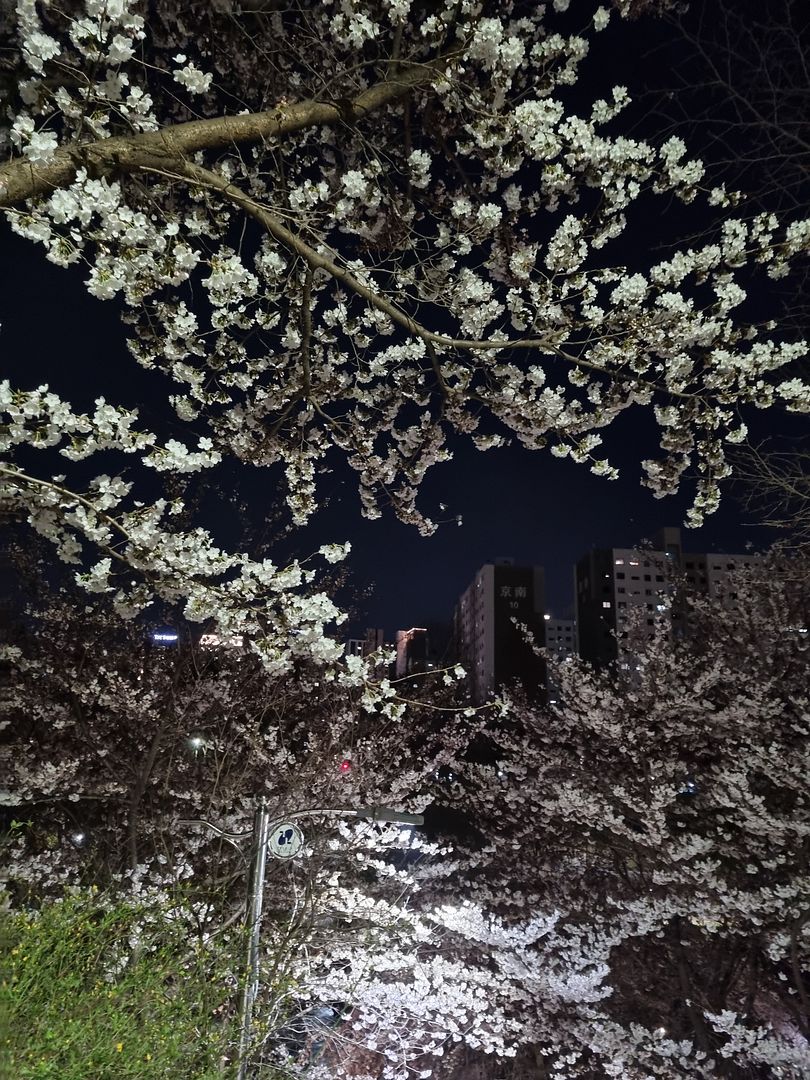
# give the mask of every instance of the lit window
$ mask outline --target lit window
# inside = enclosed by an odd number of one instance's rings
[[[615,565],[624,565],[624,559],[616,559],[615,561]]]
[[[603,601],[602,605],[604,609],[605,608],[608,609],[612,606],[611,605],[610,601]]]
[[[639,561],[637,560],[630,560],[630,565],[633,566],[639,566]]]

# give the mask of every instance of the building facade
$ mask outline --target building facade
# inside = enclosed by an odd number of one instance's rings
[[[557,660],[561,660],[578,655],[577,625],[575,620],[568,620],[558,619],[547,613],[544,617],[545,629],[545,646],[549,656]]]
[[[624,662],[643,638],[652,636],[659,621],[664,619],[673,633],[685,632],[675,593],[680,587],[707,595],[733,607],[736,597],[728,577],[736,570],[750,567],[758,561],[755,555],[695,554],[683,552],[680,528],[665,528],[656,535],[649,547],[598,549],[581,559],[574,570],[580,657],[600,667],[618,661]]]
[[[457,602],[454,621],[455,653],[467,672],[474,698],[481,703],[494,692],[517,682],[532,696],[538,695],[544,688],[545,666],[542,659],[536,655],[521,627],[526,627],[538,646],[545,645],[544,596],[543,568],[535,566],[516,566],[513,559],[499,559],[482,567]]]
[[[563,695],[559,677],[560,664],[578,656],[578,638],[576,621],[559,619],[548,613],[544,616],[545,628],[545,646],[549,662],[546,675],[546,694],[548,703],[555,706]]]
[[[364,657],[383,648],[384,644],[384,630],[381,628],[367,628],[363,638],[348,638],[344,644],[344,650],[346,654]]]
[[[429,647],[427,628],[422,627],[414,627],[407,630],[397,630],[396,635],[396,654],[394,675],[398,678],[426,672],[429,667],[428,651]]]

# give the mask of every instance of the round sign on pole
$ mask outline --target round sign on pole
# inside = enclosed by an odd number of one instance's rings
[[[298,854],[304,845],[304,837],[299,827],[293,823],[287,822],[280,822],[273,827],[268,842],[268,850],[271,856],[278,858],[291,858]]]

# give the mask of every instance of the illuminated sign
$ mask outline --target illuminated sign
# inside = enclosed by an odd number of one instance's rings
[[[156,631],[152,633],[152,638],[153,642],[163,644],[173,644],[177,642],[179,637],[178,633],[174,631]]]

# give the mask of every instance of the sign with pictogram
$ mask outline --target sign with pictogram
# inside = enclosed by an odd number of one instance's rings
[[[304,837],[299,827],[293,823],[287,822],[280,822],[273,827],[268,843],[268,852],[272,857],[281,858],[291,858],[298,854],[304,845]]]

